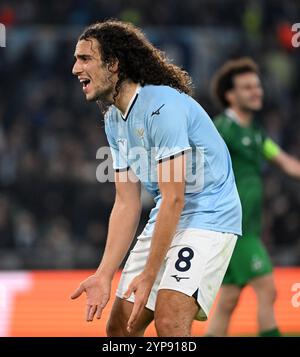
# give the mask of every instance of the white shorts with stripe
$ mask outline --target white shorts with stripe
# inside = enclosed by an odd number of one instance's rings
[[[175,290],[190,296],[194,296],[199,305],[199,311],[196,318],[198,320],[206,320],[213,303],[221,284],[226,271],[236,243],[237,237],[235,234],[198,229],[188,229],[176,232],[163,264],[157,277],[150,294],[146,307],[154,312],[158,290],[164,289]],[[142,234],[138,238],[137,242],[130,254],[123,270],[116,294],[118,297],[122,298],[132,280],[143,271],[149,252],[151,241],[151,237]],[[127,300],[131,302],[135,302],[133,293]]]

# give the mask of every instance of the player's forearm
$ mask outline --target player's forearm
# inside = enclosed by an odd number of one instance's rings
[[[166,255],[169,248],[179,220],[184,204],[184,200],[180,199],[176,199],[172,200],[162,200],[162,202],[159,210],[151,243],[150,253],[144,269],[144,272],[155,279],[158,273]]]
[[[296,158],[281,150],[279,154],[275,157],[274,157],[272,161],[276,165],[287,174],[292,177],[298,179],[300,179],[300,161]]]
[[[293,177],[297,179],[300,179],[300,161],[295,158],[291,157],[289,163],[286,168],[286,172],[290,175],[289,176]]]
[[[141,210],[141,206],[139,203],[133,204],[127,204],[115,202],[109,221],[108,233],[106,245],[103,257],[96,273],[104,274],[111,278],[112,278],[119,267],[129,249],[135,235],[139,222]]]

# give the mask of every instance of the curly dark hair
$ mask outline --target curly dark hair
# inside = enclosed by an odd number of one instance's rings
[[[118,81],[116,85],[114,99],[117,95],[121,85],[124,80],[129,79],[136,83],[140,83],[141,87],[147,84],[160,85],[166,85],[174,88],[181,92],[192,94],[192,82],[188,73],[177,66],[169,62],[163,52],[156,48],[147,40],[142,31],[132,24],[116,20],[109,20],[102,22],[98,22],[87,27],[80,36],[78,40],[88,40],[93,38],[97,40],[99,44],[99,48],[102,60],[105,63],[111,64],[118,60]]]
[[[230,104],[226,98],[226,92],[234,88],[234,77],[237,75],[247,73],[255,73],[259,75],[259,70],[257,65],[251,58],[247,57],[237,59],[228,61],[216,72],[212,80],[211,93],[214,99],[216,99],[219,105],[224,108],[228,107]]]

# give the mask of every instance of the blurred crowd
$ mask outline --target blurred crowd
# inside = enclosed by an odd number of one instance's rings
[[[68,0],[64,1],[4,0],[0,5],[0,23],[7,25],[7,47],[0,50],[0,269],[92,268],[96,266],[104,248],[110,211],[114,200],[114,184],[96,181],[96,169],[100,162],[96,158],[97,149],[107,144],[103,128],[103,119],[98,106],[85,102],[79,83],[71,74],[76,39],[83,27],[93,21],[110,17],[131,21],[143,27],[153,41],[172,53],[172,57],[192,74],[195,84],[195,96],[212,117],[218,110],[209,95],[209,81],[216,68],[229,58],[250,55],[259,63],[266,92],[266,105],[260,116],[268,134],[287,151],[300,158],[300,49],[292,49],[290,28],[300,14],[299,2],[290,0],[282,1],[189,0],[147,1]],[[267,164],[264,169],[265,190],[264,239],[276,265],[300,265],[300,183],[284,176]],[[151,206],[150,198],[145,196],[141,229]],[[185,37],[174,51],[174,44],[183,32]],[[170,45],[166,36],[171,30],[173,38]],[[207,46],[203,46],[208,35],[213,41]],[[199,46],[197,62],[192,51]]]
[[[171,25],[232,26],[239,27],[248,26],[257,28],[261,26],[263,30],[269,29],[277,26],[278,22],[284,20],[296,20],[299,13],[299,2],[295,0],[251,0],[247,1],[231,0],[165,0],[161,1],[157,0],[113,0],[66,0],[62,1],[51,0],[46,3],[38,0],[3,0],[0,6],[0,22],[12,25],[52,24],[57,25],[85,25],[90,22],[105,18],[115,18],[132,21],[139,25],[147,26],[152,25]]]

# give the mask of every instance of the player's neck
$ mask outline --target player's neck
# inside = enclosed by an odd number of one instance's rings
[[[115,106],[120,110],[123,115],[125,115],[127,109],[129,104],[136,93],[139,86],[139,84],[129,81],[124,81],[121,86],[118,94],[114,103]]]
[[[233,106],[233,107],[228,108],[229,110],[234,116],[236,120],[242,126],[247,127],[251,125],[253,120],[253,114],[251,111],[243,110],[238,107]]]

